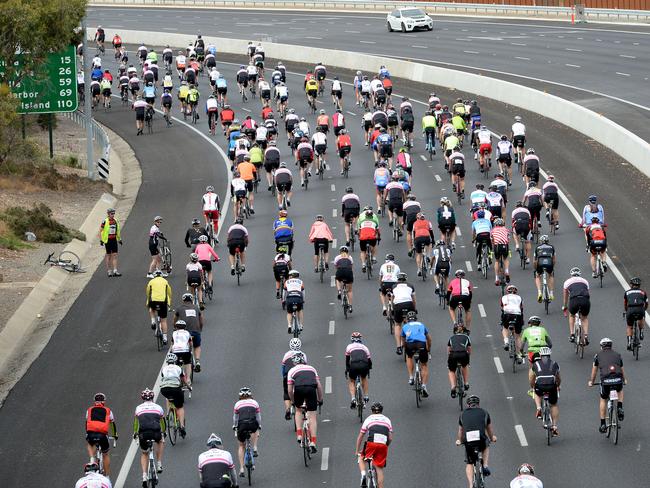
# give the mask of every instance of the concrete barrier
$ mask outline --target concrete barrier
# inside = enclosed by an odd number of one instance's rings
[[[396,77],[436,86],[443,86],[512,105],[542,115],[565,125],[600,143],[623,158],[646,175],[650,177],[650,144],[628,130],[603,116],[574,103],[544,92],[509,82],[475,74],[408,61],[392,59],[387,60],[378,56],[360,54],[353,52],[271,43],[263,43],[268,57],[287,61],[314,64],[315,60],[323,62],[326,66],[336,67],[377,73],[382,64],[389,65],[391,73]],[[169,46],[185,48],[196,34],[176,34],[125,30],[119,29],[123,42],[136,44],[143,43],[150,46]],[[219,52],[241,54],[244,60],[248,41],[204,36],[206,44],[213,43]],[[109,26],[106,30],[108,39],[112,38],[113,30]],[[87,29],[90,36],[95,29]]]

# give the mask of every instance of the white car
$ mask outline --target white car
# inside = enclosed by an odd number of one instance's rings
[[[409,32],[418,29],[425,29],[431,31],[433,28],[433,21],[422,9],[409,7],[392,10],[387,16],[387,28],[389,32],[396,30],[400,30],[403,32]]]

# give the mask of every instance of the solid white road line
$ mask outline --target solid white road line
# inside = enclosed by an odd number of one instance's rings
[[[501,374],[505,373],[504,372],[504,371],[500,358],[495,356],[494,358],[493,356],[493,360],[498,373]]]
[[[460,227],[457,226],[456,229],[456,233],[458,237],[462,236],[461,230]]]
[[[481,317],[484,318],[486,317],[486,314],[485,309],[483,304],[478,304],[478,309]]]
[[[627,73],[620,72],[616,72],[617,75],[625,76],[626,77],[630,77],[631,75]]]
[[[328,470],[329,453],[330,449],[329,447],[326,447],[322,449],[321,460],[321,470]]]
[[[581,68],[581,66],[580,65],[570,64],[565,64],[565,66],[570,67],[577,68]]]
[[[466,261],[465,263],[467,272],[471,272],[473,271],[472,264],[470,261]]]
[[[332,392],[332,378],[331,376],[327,376],[325,379],[325,394],[331,394]]]
[[[335,333],[335,322],[336,321],[332,320],[330,321],[329,322],[329,332],[328,330],[329,335],[334,335]]]
[[[621,54],[618,55],[621,57],[631,59],[636,59],[636,56]]]
[[[420,158],[424,161],[428,160],[427,159],[426,156],[422,155],[420,155]]]
[[[335,287],[336,283],[335,282],[335,276],[331,276],[330,283],[331,287]]]
[[[527,447],[528,443],[523,429],[522,425],[518,424],[516,425],[515,426],[515,430],[520,443],[522,447]]]
[[[337,217],[337,209],[332,209],[332,216],[333,218]]]

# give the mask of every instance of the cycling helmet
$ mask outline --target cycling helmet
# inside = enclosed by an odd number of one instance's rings
[[[607,337],[601,339],[599,345],[600,343],[601,348],[605,348],[607,347],[611,348],[612,346],[613,341],[609,338]]]
[[[514,119],[516,122],[520,122],[522,121],[522,117],[517,115],[517,116],[514,117]]]
[[[193,295],[190,293],[184,293],[182,296],[182,301],[184,302],[191,301],[189,302],[193,301]]]
[[[296,352],[292,358],[292,361],[294,365],[302,364],[306,364],[306,358],[303,352]]]
[[[279,166],[281,168],[286,168],[287,166],[286,162],[281,162]]]
[[[641,284],[641,279],[637,277],[633,277],[629,282],[631,286],[640,286]]]
[[[345,193],[353,193],[353,188],[351,187],[347,187],[345,191],[347,192]]]
[[[437,110],[441,110],[442,108],[441,104],[439,103],[438,102],[435,106],[436,111]]]
[[[97,472],[97,474],[100,470],[100,469],[99,465],[95,462],[91,462],[84,465],[84,473],[93,472]]]
[[[373,215],[373,211],[371,207],[367,209],[365,213],[369,217]]]
[[[495,178],[497,178],[504,179],[505,177],[503,173],[497,173],[496,175],[495,173]]]
[[[204,243],[208,241],[208,236],[204,235],[200,235],[198,240],[200,241],[198,242]]]
[[[298,338],[292,338],[289,342],[289,346],[290,350],[295,351],[300,351],[301,349],[302,343],[300,339]]]
[[[272,139],[272,140],[268,142],[269,146],[276,146],[277,143],[275,139]]]
[[[325,115],[325,113],[326,113],[324,109],[321,109],[319,112],[320,115]]]
[[[364,74],[363,79],[364,80],[368,80],[368,76],[365,76]]]
[[[161,270],[155,270],[153,273],[153,274],[155,277],[159,277],[163,274]]]
[[[446,245],[446,242],[443,240],[440,240],[436,241],[435,245],[437,246],[441,246]]]
[[[391,176],[392,176],[393,179],[397,180],[399,177],[400,176],[398,172],[396,171],[394,172],[393,172]]]
[[[581,276],[581,271],[578,267],[574,267],[570,269],[570,275],[573,277],[577,277]]]
[[[475,100],[473,100],[470,102],[472,106],[476,106],[477,105],[477,101]]]
[[[591,203],[595,204],[597,201],[597,196],[595,195],[591,195],[588,197],[588,201]]]
[[[523,202],[521,201],[517,201],[516,203],[516,207],[518,208],[523,207]]]
[[[176,363],[178,359],[177,355],[171,352],[166,355],[166,359],[165,360],[167,364],[174,364]]]
[[[518,291],[517,287],[514,285],[510,285],[506,288],[506,292],[509,293],[511,293],[516,294]]]
[[[421,220],[425,218],[425,214],[423,212],[419,212],[416,217],[417,219]]]
[[[376,402],[371,405],[371,412],[374,414],[379,414],[383,412],[383,406],[380,402]]]
[[[235,220],[235,223],[241,225],[243,224],[243,219],[240,217]]]
[[[148,388],[147,388],[141,392],[141,399],[145,401],[152,401],[154,397],[154,392]]]
[[[240,124],[240,120],[237,118],[236,117],[233,121],[233,124],[238,125],[236,124]]]
[[[347,246],[342,246],[339,248],[339,252],[342,253],[344,252],[347,253],[349,252],[349,250]]]
[[[539,239],[540,243],[544,244],[548,244],[549,240],[549,239],[548,235],[541,235]]]
[[[440,203],[444,205],[450,203],[449,199],[447,197],[443,197],[440,199]]]
[[[455,272],[455,276],[458,277],[464,277],[465,275],[465,271],[463,269],[459,269]]]
[[[485,218],[485,212],[483,210],[479,210],[477,213],[477,218],[481,219],[484,218]]]
[[[398,281],[403,282],[405,282],[407,279],[407,274],[403,272],[399,272],[397,276]]]
[[[541,347],[539,351],[540,356],[551,356],[551,349],[548,347]]]
[[[243,387],[239,390],[238,395],[241,398],[248,398],[252,397],[252,390],[248,387]]]
[[[489,189],[495,191],[496,191],[497,187],[496,185],[492,184],[490,184]]]
[[[288,213],[285,209],[279,211],[279,216],[281,217],[285,217],[289,214]]]
[[[379,167],[386,167],[387,165],[385,161],[380,161],[378,164]]]
[[[529,189],[537,187],[537,183],[534,181],[530,181],[528,185],[528,189]]]
[[[478,396],[476,395],[471,395],[467,398],[466,402],[467,406],[477,406],[480,404],[480,400]]]
[[[154,222],[162,222],[163,220],[164,219],[160,216],[155,216],[154,218]]]
[[[175,328],[183,329],[186,328],[187,325],[185,321],[183,320],[179,320],[174,323]]]
[[[414,311],[410,311],[406,314],[406,318],[408,322],[411,322],[416,320],[417,318],[417,313]]]
[[[498,218],[494,220],[494,225],[497,226],[504,226],[505,224],[504,220],[500,218]]]
[[[527,149],[526,153],[527,155],[530,154],[535,154],[535,152],[534,148],[530,147],[532,148]]]
[[[356,332],[356,331],[351,334],[351,342],[359,343],[362,342],[362,335],[360,332]]]
[[[198,260],[198,254],[194,253],[192,253],[191,252],[190,257],[191,262],[196,263]],[[205,236],[200,236],[203,237]]]
[[[465,332],[465,327],[462,323],[458,323],[454,325],[453,330],[454,334],[460,334]]]
[[[289,277],[293,277],[298,278],[300,274],[298,270],[293,269],[289,271],[288,275]]]
[[[323,215],[319,214],[318,214],[315,219],[318,221],[323,221],[324,219]]]
[[[385,257],[385,261],[394,261],[395,257],[392,253],[391,254],[387,254]]]
[[[361,71],[357,71],[356,74],[358,76],[362,75],[362,72]]]
[[[484,190],[484,185],[480,183],[476,185],[476,189],[483,190]]]
[[[541,319],[539,316],[533,315],[528,320],[528,324],[532,326],[540,326],[541,324]]]
[[[306,118],[305,117],[301,117],[300,120],[301,122],[306,121]]]
[[[408,197],[409,200],[412,201],[416,201],[416,195],[412,194],[411,193]]]
[[[94,395],[94,401],[97,402],[104,402],[106,401],[106,397],[104,393],[99,392]]]
[[[550,174],[547,177],[547,181],[552,182],[553,182],[555,178],[554,175]]]
[[[340,129],[339,134],[342,135],[347,134],[347,130],[344,128],[342,129]]]
[[[207,447],[212,448],[218,448],[216,447],[222,446],[222,441],[220,437],[213,433],[212,433],[206,442]]]
[[[523,474],[534,475],[534,467],[528,463],[524,463],[519,466],[517,473],[521,475]]]
[[[200,225],[200,220],[198,218],[194,218],[191,223],[192,226],[196,225]]]
[[[507,141],[507,136],[505,135],[501,135],[500,139],[503,141]]]

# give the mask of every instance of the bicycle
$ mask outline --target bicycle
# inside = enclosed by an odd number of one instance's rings
[[[342,307],[345,319],[347,319],[351,309],[349,302],[349,297],[346,283],[343,283],[341,293],[341,297]]]
[[[242,273],[241,254],[239,247],[237,247],[235,251],[235,273],[237,281],[237,285],[240,286],[240,281]]]
[[[542,423],[543,427],[546,431],[547,443],[550,446],[552,435],[553,430],[552,425],[552,421],[550,412],[549,397],[549,393],[545,392],[543,396],[542,403]]]
[[[350,252],[354,252],[355,248],[356,238],[357,231],[355,230],[356,226],[356,218],[353,218],[350,223]]]
[[[175,445],[181,428],[180,421],[177,415],[176,407],[173,402],[169,401],[169,409],[167,413],[166,419],[167,431],[168,435],[171,445]]]
[[[421,257],[420,272],[422,279],[423,282],[426,282],[428,276],[427,276],[429,269],[429,265],[428,261],[430,260],[429,256],[426,255],[423,248],[422,256]]]
[[[324,173],[327,167],[326,162],[324,158],[324,155],[317,155],[318,163],[318,175],[320,180],[324,180]]]
[[[357,415],[361,424],[363,421],[363,412],[365,405],[361,377],[357,376],[355,383],[355,396]]]
[[[196,124],[199,117],[198,115],[197,108],[197,104],[195,103],[191,103],[191,120],[192,124]]]
[[[481,250],[480,254],[481,258],[480,266],[481,272],[485,280],[488,276],[489,264],[489,252],[487,244],[483,243],[482,244]]]
[[[475,461],[473,464],[473,488],[485,488],[485,481],[483,471],[483,456],[481,451],[477,445],[473,447]]]
[[[537,216],[533,218],[531,234],[532,232],[532,241],[536,244],[538,243],[539,239],[540,233]]]
[[[205,298],[208,298],[211,302],[213,298],[213,287],[211,282],[208,282],[208,274],[204,269],[202,283],[201,287],[202,286],[204,301],[205,303]]]
[[[61,251],[56,259],[52,259],[55,253],[55,252],[50,253],[44,262],[43,265],[49,264],[54,267],[58,267],[70,273],[81,273],[85,272],[81,265],[81,260],[76,254],[70,251]]]
[[[464,308],[462,304],[463,303],[459,303],[456,309],[455,314],[455,325],[462,326],[460,325],[464,326],[464,316],[463,318],[464,312]]]
[[[545,311],[548,316],[549,313],[550,297],[550,293],[548,285],[548,274],[545,268],[542,274],[542,301],[544,304]]]
[[[159,250],[161,257],[161,269],[164,273],[169,274],[172,272],[172,259],[171,246],[168,240],[163,237],[159,237]]]
[[[99,473],[105,474],[104,466],[103,453],[98,439],[94,444],[93,448],[95,452],[93,458],[97,463],[99,467]],[[116,448],[116,441],[115,437],[109,436],[108,439],[113,441],[113,447]]]
[[[464,197],[460,182],[461,182],[460,176],[457,174],[453,176],[454,186],[458,204],[461,205]]]
[[[291,332],[294,338],[298,338],[300,335],[301,331],[297,316],[297,311],[294,309],[292,313],[291,320]]]
[[[519,358],[517,354],[517,349],[515,331],[515,321],[513,320],[508,323],[508,345],[509,357],[512,362],[512,370],[515,374],[517,370],[517,365],[520,364]]]
[[[153,108],[149,106],[146,111],[145,116],[145,123],[147,130],[148,134],[152,134],[153,132],[153,122],[154,110]]]
[[[421,372],[420,368],[419,351],[414,354],[413,358],[414,364],[414,387],[416,399],[416,405],[418,409],[422,401],[422,393],[423,389]]]
[[[364,456],[364,460],[366,464],[366,488],[378,488],[377,480],[377,476],[376,469],[373,463],[373,457],[365,458]]]
[[[248,485],[251,486],[252,482],[252,472],[255,468],[254,453],[251,439],[250,434],[248,434],[245,441],[244,456],[244,465],[246,469],[247,473]]]
[[[369,281],[372,277],[372,250],[369,245],[367,251],[365,261],[365,266],[367,278]]]
[[[617,409],[619,396],[617,391],[614,389],[610,389],[609,396],[607,403],[605,422],[607,430],[606,429],[607,438],[611,439],[614,444],[618,445],[619,432],[620,428]],[[598,385],[602,383],[599,382],[594,382],[593,385]]]
[[[447,274],[442,272],[438,272],[435,278],[437,283],[439,287],[438,290],[439,306],[444,310],[447,305],[447,301],[446,294],[448,279]]]
[[[286,210],[288,206],[287,201],[287,192],[286,190],[282,190],[281,195],[281,208],[282,210]]]
[[[599,252],[596,257],[596,278],[599,279],[599,283],[601,288],[603,287],[604,269],[602,258]]]
[[[128,94],[128,86],[122,86],[121,89],[121,100],[123,105],[128,105],[129,101]]]
[[[400,226],[398,223],[398,217],[396,213],[393,213],[393,215],[390,224],[393,229],[393,237],[394,241],[399,242],[402,233],[401,230]]]
[[[520,259],[520,265],[522,269],[525,269],[527,262],[527,258],[526,254],[525,247],[528,241],[522,237],[518,251],[518,252]]]
[[[455,388],[456,388],[457,397],[459,402],[460,409],[462,412],[464,407],[463,404],[463,400],[465,396],[465,383],[461,364],[457,363],[455,372],[456,384]]]
[[[160,324],[160,318],[156,311],[155,325],[154,330],[154,336],[156,341],[157,349],[160,352],[163,348],[164,344],[163,341],[163,337],[162,330]]]
[[[394,335],[394,327],[395,323],[394,318],[394,313],[393,296],[392,292],[389,292],[386,297],[388,301],[386,313],[387,320],[389,325],[389,330],[391,335]]]
[[[158,474],[157,472],[153,446],[154,442],[153,440],[147,440],[147,455],[148,455],[146,488],[154,488],[158,483]]]
[[[311,459],[311,452],[309,444],[311,437],[310,429],[309,424],[308,413],[306,405],[300,407],[303,415],[302,434],[300,445],[302,449],[305,467],[308,467],[309,463]]]
[[[343,174],[344,178],[349,178],[349,174],[350,162],[349,154],[346,154],[343,159]]]
[[[325,261],[324,244],[320,244],[319,247],[319,252],[317,269],[319,273],[320,277],[320,281],[322,284],[324,280],[325,268]]]
[[[435,153],[435,144],[434,135],[432,131],[428,131],[425,133],[426,139],[426,143],[425,148],[428,153],[429,156],[429,160],[433,160],[433,156]]]
[[[286,308],[286,291],[284,287],[286,279],[284,275],[282,275],[280,279],[280,294],[281,306],[284,311]]]
[[[639,351],[641,347],[639,322],[639,319],[635,319],[633,325],[633,334],[631,338],[630,344],[631,350],[636,361],[639,359]],[[623,311],[623,315],[625,318],[626,313]]]
[[[501,296],[505,296],[506,284],[505,270],[504,264],[504,260],[503,256],[500,256],[498,262],[500,271],[498,277],[500,287],[501,295]]]

